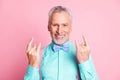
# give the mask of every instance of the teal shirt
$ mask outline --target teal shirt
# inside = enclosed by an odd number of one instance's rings
[[[98,77],[96,73],[94,65],[90,54],[89,59],[88,61],[87,59],[87,61],[80,64],[77,63],[76,54],[76,50],[74,45],[69,41],[68,41],[64,44],[68,44],[69,46],[69,50],[70,51],[66,52],[62,50],[56,51],[56,53],[53,49],[54,42],[53,44],[53,42],[44,49],[44,53],[42,59],[41,65],[39,69],[37,68],[33,68],[32,66],[28,65],[28,69],[24,77],[24,80],[41,80],[39,79],[46,80],[77,80],[75,79],[84,80],[98,80]]]

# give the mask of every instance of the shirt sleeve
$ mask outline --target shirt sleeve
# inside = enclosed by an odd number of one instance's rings
[[[84,80],[99,80],[94,66],[91,55],[90,55],[88,60],[80,64],[78,64],[80,72],[81,79]]]
[[[28,65],[28,68],[26,73],[24,77],[24,80],[40,80],[39,69],[37,68],[31,67],[33,66]]]

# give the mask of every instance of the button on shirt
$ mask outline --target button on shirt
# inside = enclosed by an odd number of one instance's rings
[[[33,66],[28,65],[28,69],[24,77],[24,80],[41,80],[39,79],[46,80],[77,80],[75,79],[82,80],[98,80],[98,77],[95,70],[92,59],[91,60],[91,55],[89,56],[89,60],[87,60],[87,61],[80,64],[77,63],[76,54],[76,50],[74,45],[69,41],[62,45],[67,45],[69,46],[69,50],[67,51],[62,50],[64,49],[60,49],[56,51],[53,48],[53,47],[55,43],[53,42],[47,46],[44,50],[44,54],[43,55],[41,64],[40,69],[36,68],[31,67]]]

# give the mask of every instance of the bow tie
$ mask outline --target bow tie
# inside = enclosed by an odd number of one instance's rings
[[[54,44],[53,47],[53,49],[55,52],[59,50],[63,50],[63,51],[67,52],[69,48],[69,45],[58,45]]]

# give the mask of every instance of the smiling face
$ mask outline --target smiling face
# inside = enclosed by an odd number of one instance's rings
[[[64,43],[69,40],[69,36],[71,31],[71,22],[69,14],[63,11],[61,12],[59,12],[53,13],[50,19],[50,21],[48,27],[48,32],[49,30],[52,38],[52,39],[55,43],[60,45]]]

